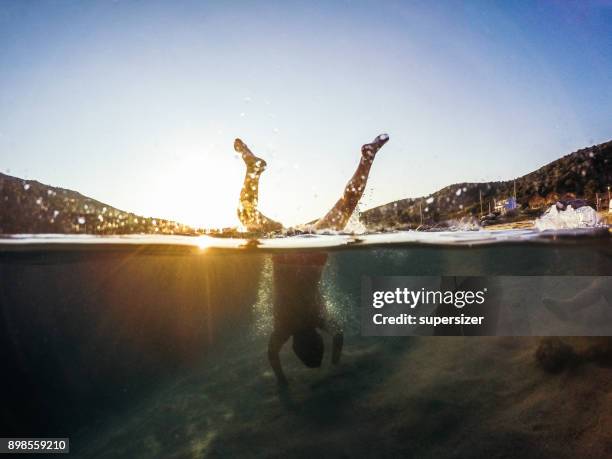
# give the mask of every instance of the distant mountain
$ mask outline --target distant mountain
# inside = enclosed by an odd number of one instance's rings
[[[451,220],[469,217],[477,217],[481,214],[480,196],[482,196],[483,210],[487,214],[491,202],[513,196],[515,185],[518,211],[528,213],[530,208],[534,210],[555,202],[559,197],[569,193],[587,200],[595,208],[596,193],[607,193],[607,187],[612,185],[612,140],[605,143],[582,149],[567,155],[515,180],[478,183],[459,183],[448,186],[428,196],[403,199],[370,209],[362,213],[360,217],[363,223],[370,229],[380,228],[415,227],[421,224],[421,214],[424,225],[432,225]]]
[[[45,185],[36,181],[26,180],[0,173],[0,234],[31,233],[108,234],[135,234],[139,233],[156,234],[196,234],[197,231],[185,225],[163,219],[147,218],[123,211],[85,196],[75,191]]]

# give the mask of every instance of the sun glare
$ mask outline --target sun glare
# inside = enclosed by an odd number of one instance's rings
[[[208,236],[199,236],[196,241],[196,244],[198,248],[202,251],[203,251],[209,248],[212,244],[212,239]]]

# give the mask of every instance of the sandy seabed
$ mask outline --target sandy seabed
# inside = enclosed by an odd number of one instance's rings
[[[105,430],[90,433],[94,438],[82,457],[156,457],[179,458],[212,457],[500,457],[606,458],[612,454],[612,369],[596,363],[585,363],[555,374],[544,372],[533,359],[539,338],[401,337],[347,346],[341,366],[313,371],[303,368],[289,352],[282,354],[292,383],[287,391],[278,391],[261,351],[263,342],[237,353],[235,349],[219,355],[204,369],[183,375],[179,380],[145,400],[126,415],[113,420]],[[573,338],[574,344],[588,346],[594,339]]]

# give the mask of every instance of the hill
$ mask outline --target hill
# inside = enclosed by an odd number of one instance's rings
[[[360,216],[361,221],[370,229],[391,228],[414,228],[422,225],[426,226],[443,225],[448,221],[481,216],[481,199],[484,214],[494,207],[495,202],[513,196],[515,189],[518,206],[516,218],[537,215],[546,206],[554,203],[561,196],[569,194],[586,199],[594,208],[597,192],[603,197],[612,183],[612,140],[605,143],[582,149],[567,155],[515,180],[478,183],[459,183],[448,186],[428,196],[403,199],[364,211]],[[203,231],[173,221],[141,216],[115,208],[71,190],[50,186],[31,180],[27,180],[0,173],[0,234],[33,233],[100,234],[104,235],[123,234],[199,234]],[[226,235],[234,235],[236,231],[229,231]]]
[[[411,228],[421,225],[432,225],[463,218],[473,218],[481,215],[481,196],[484,213],[488,213],[490,204],[494,208],[494,201],[505,199],[512,196],[516,185],[517,214],[532,215],[540,212],[546,206],[554,203],[561,196],[569,194],[585,199],[595,208],[596,193],[607,193],[608,186],[612,184],[612,141],[573,152],[538,169],[514,180],[478,183],[459,183],[448,186],[428,196],[398,200],[363,212],[360,217],[363,223],[370,229],[404,227]]]
[[[196,230],[184,225],[171,221],[146,217],[123,211],[85,196],[75,191],[50,186],[31,180],[26,180],[0,173],[0,234],[34,233],[101,234],[136,234],[140,233],[155,234],[195,234]]]

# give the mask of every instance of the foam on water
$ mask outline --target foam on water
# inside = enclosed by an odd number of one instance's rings
[[[604,226],[595,209],[585,206],[575,209],[570,205],[566,210],[560,210],[553,204],[541,217],[536,220],[535,225],[539,230],[554,229],[579,228],[590,228]]]
[[[271,238],[250,239],[244,238],[225,238],[205,236],[138,235],[110,236],[51,234],[19,234],[0,237],[0,251],[13,250],[25,250],[43,247],[51,249],[70,246],[95,248],[141,246],[172,246],[204,250],[208,249],[263,250],[303,250],[377,246],[415,245],[468,246],[478,246],[505,243],[547,243],[593,237],[610,238],[609,228],[581,228],[577,229],[549,230],[523,229],[488,231],[441,231],[435,232],[401,231],[359,235],[347,234],[309,234]]]

